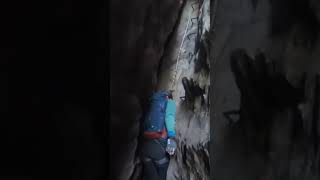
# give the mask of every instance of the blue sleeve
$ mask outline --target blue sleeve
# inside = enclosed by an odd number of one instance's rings
[[[174,101],[170,99],[169,99],[167,103],[166,111],[166,115],[165,122],[168,133],[168,137],[175,137],[176,133],[175,132],[175,122],[176,106],[175,101]]]

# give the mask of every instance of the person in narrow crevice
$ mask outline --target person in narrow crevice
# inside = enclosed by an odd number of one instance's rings
[[[144,140],[142,150],[142,158],[144,166],[144,176],[145,180],[166,180],[167,171],[170,159],[169,156],[173,156],[177,147],[175,137],[176,136],[175,129],[175,123],[176,105],[173,99],[172,92],[160,91],[153,94],[151,98],[151,102],[149,111],[144,122]]]

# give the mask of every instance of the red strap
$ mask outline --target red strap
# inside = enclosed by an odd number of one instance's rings
[[[166,138],[167,136],[167,132],[165,128],[160,132],[144,132],[144,137],[150,139],[151,139]]]

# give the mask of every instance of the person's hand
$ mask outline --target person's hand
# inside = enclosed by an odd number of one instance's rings
[[[177,147],[175,140],[171,138],[170,137],[167,141],[167,145],[166,150],[167,151],[169,155],[174,155],[175,151]]]

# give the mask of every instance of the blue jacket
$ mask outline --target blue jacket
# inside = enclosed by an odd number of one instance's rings
[[[176,106],[175,101],[174,101],[170,99],[167,102],[166,111],[165,122],[168,134],[168,137],[175,137],[176,133],[175,132],[175,122]]]

